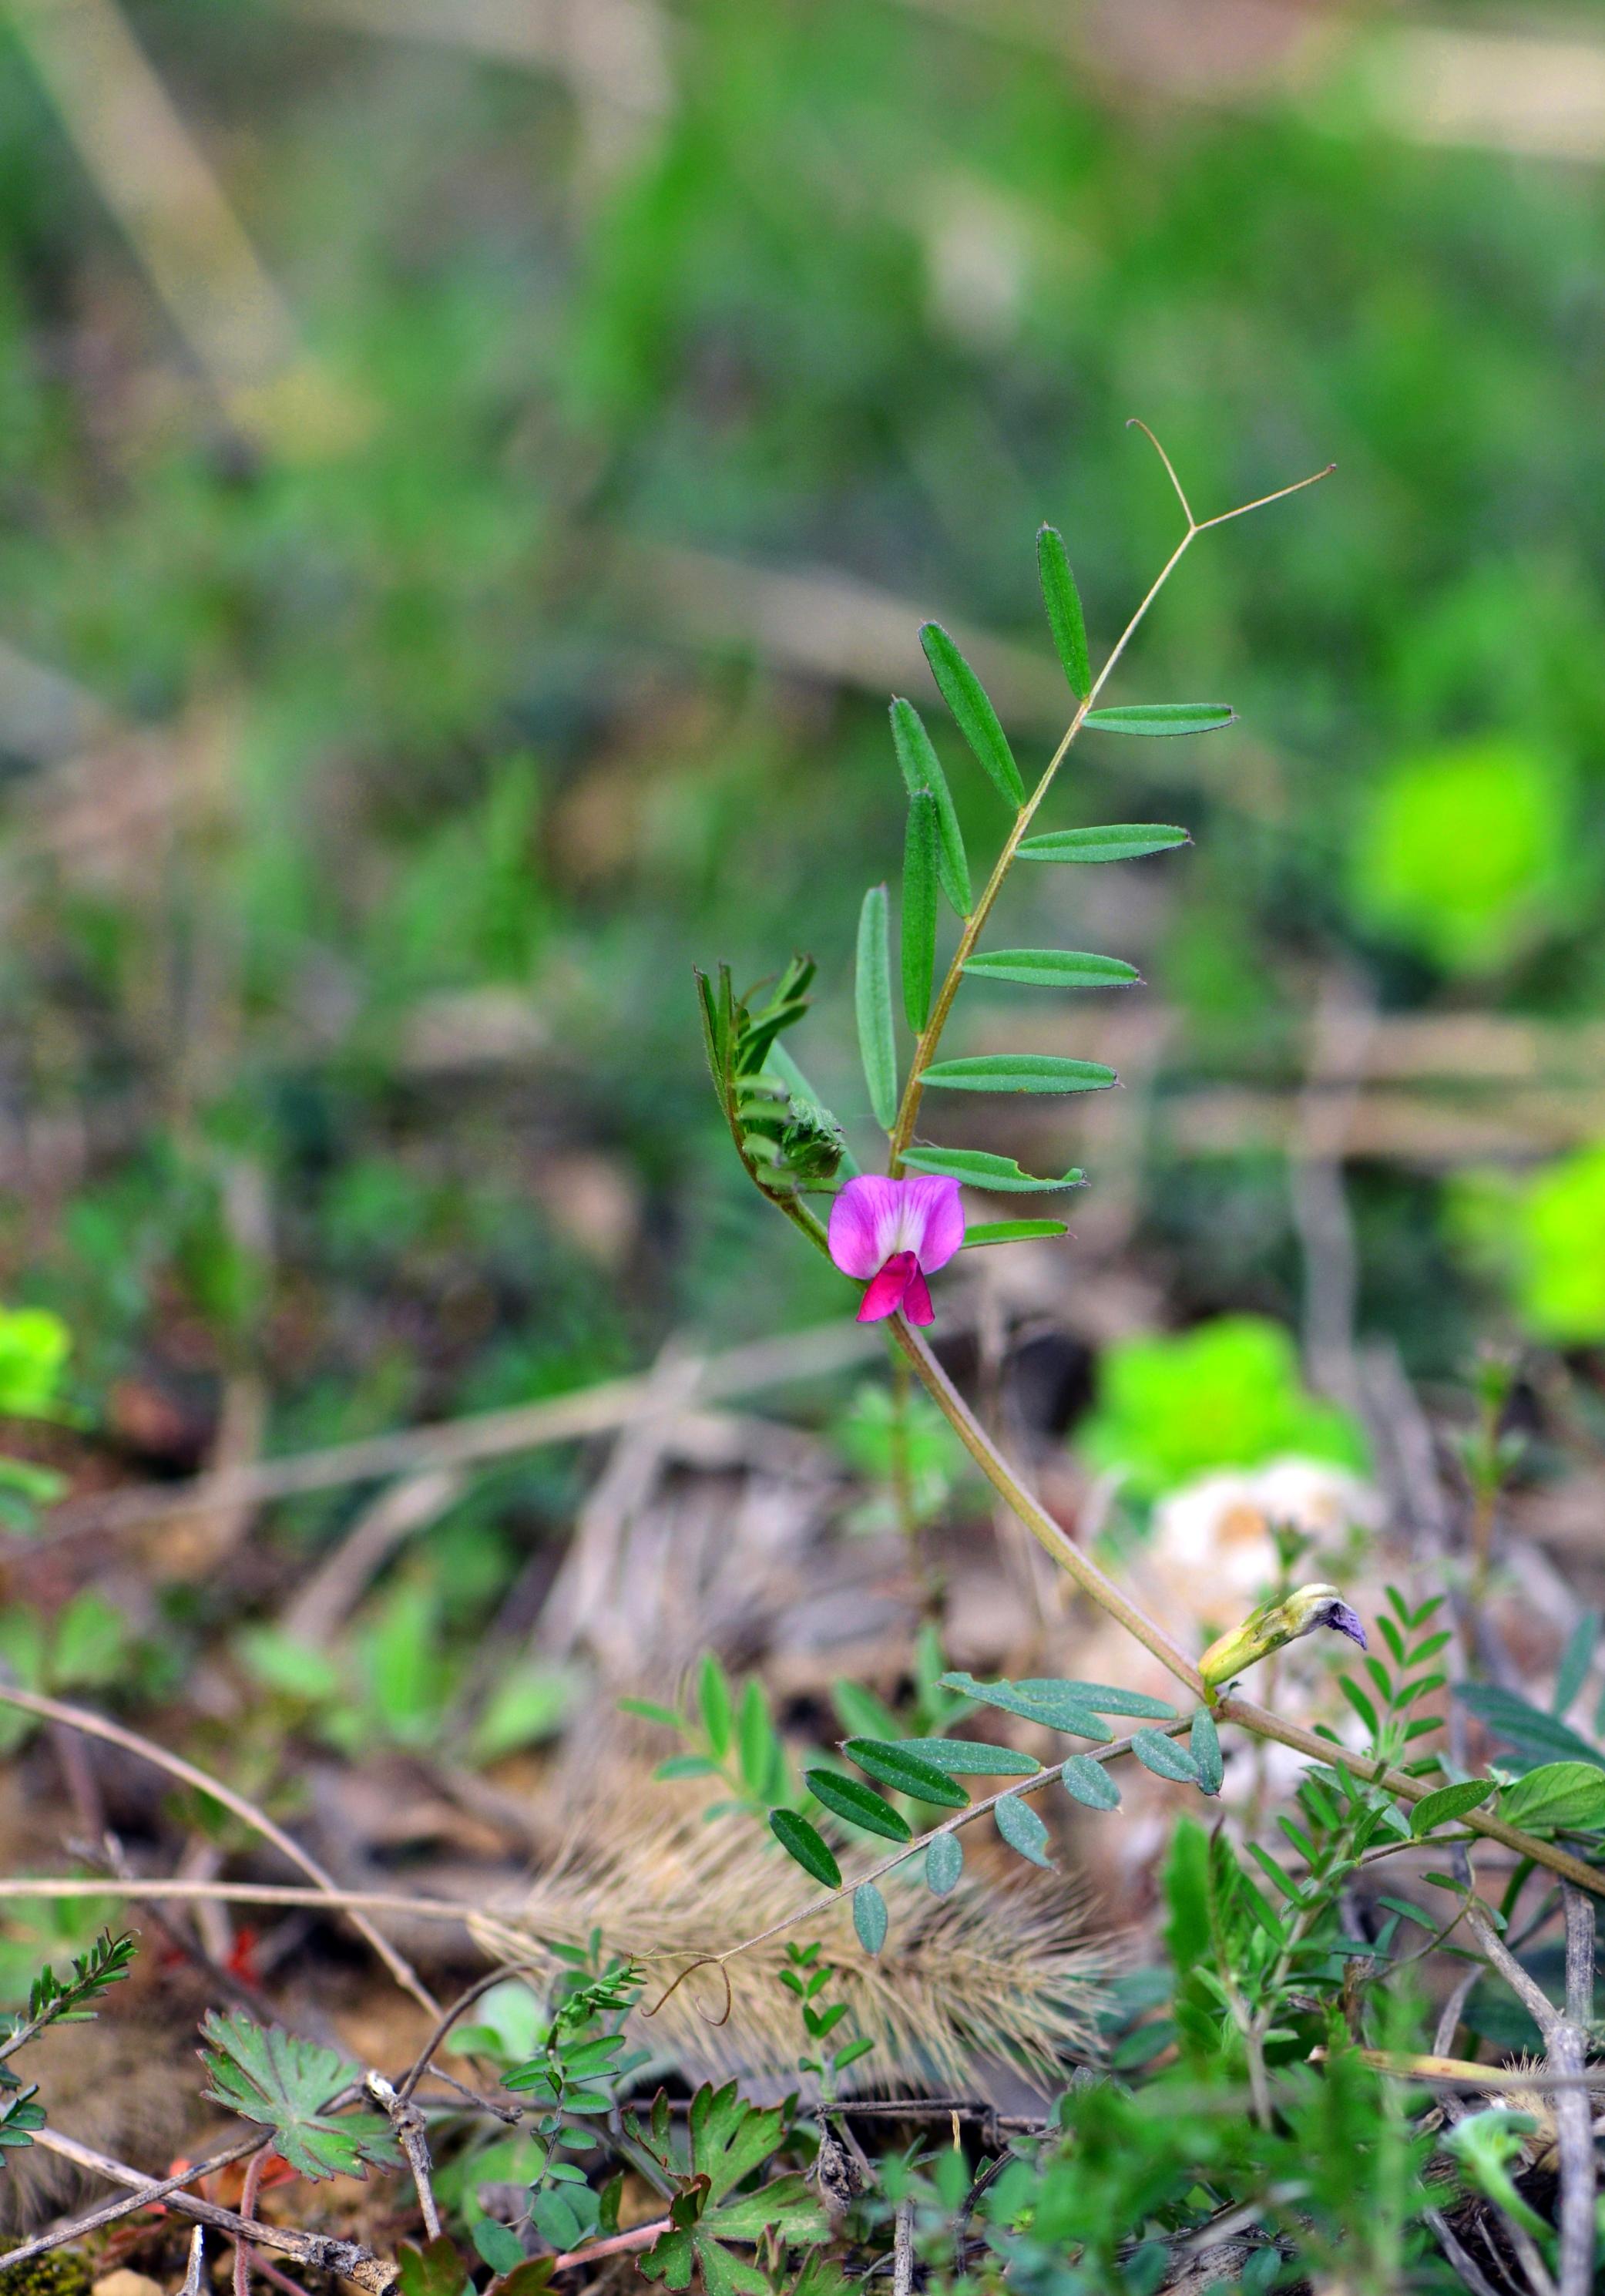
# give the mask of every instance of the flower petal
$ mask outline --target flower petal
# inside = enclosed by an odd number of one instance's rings
[[[862,1324],[887,1318],[901,1306],[913,1282],[920,1282],[914,1253],[906,1251],[894,1254],[873,1277],[866,1289],[856,1320]]]
[[[958,1251],[964,1239],[965,1219],[958,1182],[950,1177],[921,1175],[904,1181],[904,1238],[915,1250],[921,1274],[929,1274],[946,1265]]]
[[[923,1275],[916,1270],[906,1285],[902,1303],[902,1310],[906,1321],[913,1326],[929,1326],[934,1323],[935,1316],[929,1289]]]
[[[875,1275],[893,1249],[902,1184],[880,1176],[859,1176],[850,1179],[835,1198],[829,1218],[828,1242],[831,1260],[841,1272],[864,1282]]]

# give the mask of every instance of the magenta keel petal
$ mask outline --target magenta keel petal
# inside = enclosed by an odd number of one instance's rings
[[[889,1317],[902,1303],[913,1282],[920,1281],[914,1254],[905,1251],[893,1255],[869,1283],[856,1320],[862,1324]]]
[[[903,1313],[907,1322],[915,1326],[929,1326],[934,1323],[935,1316],[929,1288],[922,1275],[916,1271],[907,1283],[902,1303]]]

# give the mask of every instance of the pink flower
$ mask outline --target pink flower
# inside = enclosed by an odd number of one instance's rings
[[[901,1308],[910,1324],[929,1326],[935,1319],[925,1276],[950,1261],[962,1242],[966,1225],[957,1181],[942,1176],[921,1176],[904,1179],[864,1176],[850,1179],[835,1199],[829,1219],[828,1242],[831,1259],[839,1270],[867,1283],[857,1321],[881,1320]]]

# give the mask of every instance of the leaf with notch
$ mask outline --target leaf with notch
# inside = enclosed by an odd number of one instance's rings
[[[773,2155],[785,2136],[785,2114],[778,2108],[759,2109],[745,2104],[733,2082],[717,2092],[706,2086],[693,2097],[688,2121],[690,2173],[682,2170],[667,2146],[667,2113],[662,2139],[656,2135],[659,2117],[654,2107],[653,2138],[645,2147],[676,2178],[679,2190],[670,2210],[672,2226],[640,2260],[643,2276],[677,2292],[689,2286],[694,2270],[700,2268],[708,2296],[768,2296],[768,2280],[723,2244],[729,2239],[755,2243],[772,2227],[785,2246],[816,2245],[829,2237],[824,2216],[798,2175],[783,2174],[748,2194],[733,2189]],[[633,2132],[640,2142],[644,2136],[636,2124]]]
[[[1092,683],[1086,634],[1081,603],[1061,533],[1045,522],[1037,533],[1038,577],[1054,646],[1070,689],[1077,702],[1086,700]]]
[[[965,1808],[969,1797],[939,1767],[910,1751],[905,1742],[892,1743],[853,1736],[843,1742],[842,1751],[859,1767],[881,1784],[929,1804],[951,1808]]]
[[[231,2014],[209,2011],[201,2030],[209,2046],[201,2053],[210,2083],[202,2094],[239,2115],[273,2128],[274,2150],[292,2167],[313,2180],[340,2175],[364,2176],[365,2161],[396,2166],[400,2159],[387,2121],[381,2113],[331,2113],[330,2101],[360,2078],[357,2067],[337,2053],[277,2027],[262,2027],[242,2013]]]
[[[975,1056],[936,1062],[923,1070],[923,1083],[929,1087],[1001,1093],[1068,1094],[1108,1088],[1118,1082],[1115,1071],[1100,1063],[1051,1055],[1024,1054]]]
[[[967,743],[1006,803],[1017,810],[1025,803],[1025,791],[1012,754],[989,698],[950,635],[938,624],[930,621],[920,629],[921,642],[937,685]]]
[[[913,1837],[906,1821],[879,1795],[849,1777],[821,1768],[806,1772],[804,1781],[817,1800],[834,1815],[888,1840],[905,1842]]]
[[[911,702],[896,698],[891,704],[891,722],[894,743],[905,786],[911,798],[921,792],[929,794],[936,803],[938,826],[938,872],[944,893],[957,916],[967,917],[972,905],[972,895],[963,841],[947,782],[925,726]]]
[[[1111,824],[1048,832],[1023,839],[1017,849],[1017,858],[1044,863],[1094,864],[1126,861],[1191,843],[1187,830],[1169,824]]]
[[[946,1176],[988,1193],[1045,1193],[1081,1187],[1085,1185],[1084,1172],[1075,1168],[1058,1178],[1039,1178],[1025,1174],[1016,1160],[987,1152],[938,1148],[922,1144],[909,1148],[902,1160],[908,1168]]]
[[[1141,977],[1135,967],[1121,960],[1092,953],[1064,950],[1008,949],[986,953],[967,958],[962,969],[966,976],[1068,989],[1094,988],[1140,984]]]

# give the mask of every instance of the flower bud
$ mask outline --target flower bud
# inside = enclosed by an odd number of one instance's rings
[[[1212,1691],[1278,1650],[1321,1628],[1344,1634],[1365,1650],[1368,1642],[1361,1620],[1332,1586],[1315,1582],[1296,1591],[1282,1603],[1259,1606],[1240,1627],[1213,1643],[1198,1663],[1206,1684]]]

